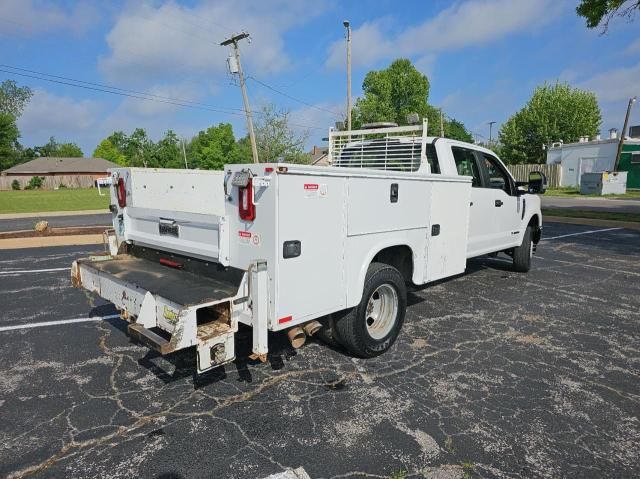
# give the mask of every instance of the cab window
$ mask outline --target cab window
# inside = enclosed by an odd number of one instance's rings
[[[458,174],[462,176],[472,176],[472,187],[481,187],[482,185],[480,172],[473,151],[468,149],[454,146],[452,146],[452,151]]]
[[[487,175],[487,181],[486,188],[499,189],[510,195],[512,186],[508,173],[502,168],[497,159],[487,154],[481,153],[482,163]]]

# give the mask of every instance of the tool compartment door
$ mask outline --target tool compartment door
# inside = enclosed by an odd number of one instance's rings
[[[346,299],[344,271],[344,240],[345,236],[344,213],[345,177],[284,174],[278,176],[278,240],[276,253],[278,260],[278,289],[277,308],[274,329],[280,329],[292,325],[289,321],[279,324],[278,319],[291,316],[294,323],[309,317],[315,317],[344,308]],[[284,243],[291,241],[300,241],[300,256],[284,258]]]
[[[466,267],[466,259],[471,187],[471,182],[452,182],[433,181],[431,191],[431,199],[429,203],[430,213],[430,225],[427,231],[429,236],[427,244],[426,277],[427,281],[432,281],[458,274],[464,272]]]

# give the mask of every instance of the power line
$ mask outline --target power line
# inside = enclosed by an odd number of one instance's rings
[[[320,111],[331,113],[335,116],[339,117],[341,115],[335,111],[316,106],[305,101],[299,99],[279,90],[252,76],[248,76],[248,79],[250,79],[266,88],[275,92],[292,100]]]
[[[129,93],[136,95],[141,95],[168,101],[171,101],[201,106],[208,108],[228,110],[243,112],[243,109],[227,107],[220,107],[190,100],[159,95],[146,92],[123,88],[106,84],[97,83],[80,80],[69,77],[51,74],[43,72],[22,68],[4,64],[0,64],[0,68],[7,68],[42,76],[63,80],[86,85]]]
[[[77,80],[71,78],[47,74],[24,69],[19,69],[22,71],[33,72],[34,74],[12,71],[0,68],[0,72],[6,73],[10,75],[15,75],[79,88],[131,98],[142,100],[151,101],[182,107],[202,110],[231,115],[240,116],[244,116],[244,110],[213,106],[201,103],[167,97],[115,87]],[[296,126],[301,128],[325,130],[325,128],[317,126],[290,123],[291,126]],[[0,64],[0,67],[17,69],[19,68],[13,67]],[[256,114],[264,114],[261,111]]]

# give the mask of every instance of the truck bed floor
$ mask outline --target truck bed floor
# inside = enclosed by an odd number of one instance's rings
[[[228,281],[203,276],[173,268],[148,260],[139,258],[129,255],[122,255],[117,258],[104,261],[78,260],[79,264],[89,266],[94,269],[111,275],[128,283],[134,284],[145,290],[163,297],[180,305],[186,306],[221,300],[236,295],[239,286],[231,274]]]

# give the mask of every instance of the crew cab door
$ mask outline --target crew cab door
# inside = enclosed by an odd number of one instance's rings
[[[494,251],[515,245],[519,234],[521,211],[520,197],[518,197],[514,181],[502,163],[494,156],[484,152],[475,151],[482,176],[482,189],[486,191],[489,198],[488,207],[493,206],[493,213],[496,231],[492,235],[492,244],[489,245]]]
[[[470,203],[467,257],[471,257],[483,254],[495,244],[496,236],[498,229],[498,220],[495,214],[495,192],[484,187],[484,176],[480,167],[479,159],[472,149],[459,146],[452,146],[451,149],[458,175],[472,177],[471,199]]]

